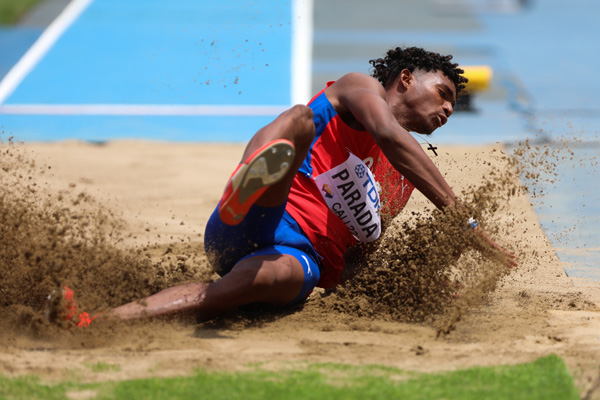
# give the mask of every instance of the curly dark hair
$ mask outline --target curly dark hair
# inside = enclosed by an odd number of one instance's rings
[[[372,66],[372,76],[380,81],[384,87],[395,80],[403,69],[408,69],[411,73],[418,69],[426,71],[441,71],[455,84],[457,95],[463,91],[468,80],[463,74],[464,70],[459,68],[457,63],[451,63],[453,56],[449,55],[444,56],[438,53],[427,51],[421,48],[415,47],[402,48],[398,47],[388,51],[385,58],[380,58],[368,61]]]

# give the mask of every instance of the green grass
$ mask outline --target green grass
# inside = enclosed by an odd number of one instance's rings
[[[41,384],[38,379],[30,377],[11,379],[0,377],[0,399],[61,399],[67,396],[77,398],[78,394],[87,398],[108,399],[240,399],[248,400],[257,399],[326,399],[330,400],[341,399],[440,399],[481,400],[485,399],[504,400],[527,399],[562,400],[579,399],[578,393],[563,361],[556,356],[548,356],[531,363],[512,366],[477,368],[439,374],[417,374],[386,367],[373,366],[361,367],[333,364],[315,364],[301,370],[295,369],[273,372],[257,369],[250,372],[236,373],[198,371],[194,376],[184,377],[84,384],[69,382],[48,386]]]
[[[4,25],[16,23],[31,7],[41,0],[0,0],[0,24],[4,24]]]
[[[119,366],[114,364],[109,364],[101,362],[98,362],[94,364],[85,364],[86,366],[90,368],[92,372],[102,372],[113,371],[117,371],[117,372],[121,370]]]

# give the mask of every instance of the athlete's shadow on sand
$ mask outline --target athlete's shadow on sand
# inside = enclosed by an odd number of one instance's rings
[[[285,317],[302,311],[304,307],[304,303],[302,303],[291,307],[281,308],[258,304],[248,305],[230,313],[215,318],[208,321],[199,322],[192,336],[198,338],[230,338],[222,333],[225,331],[235,331],[254,328],[261,328]]]

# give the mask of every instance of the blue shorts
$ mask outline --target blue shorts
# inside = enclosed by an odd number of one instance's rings
[[[206,253],[211,264],[220,277],[229,273],[236,263],[243,259],[260,255],[271,255],[284,254],[294,256],[300,263],[304,270],[304,281],[300,293],[289,305],[297,303],[305,299],[312,291],[319,281],[320,275],[320,266],[319,257],[309,240],[294,219],[285,210],[285,204],[277,207],[267,208],[254,205],[240,224],[232,226],[223,223],[219,217],[217,209],[213,212],[206,226],[204,242]]]

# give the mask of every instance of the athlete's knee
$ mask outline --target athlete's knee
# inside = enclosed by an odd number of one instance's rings
[[[313,119],[314,115],[313,111],[310,107],[303,105],[294,105],[290,110],[293,114],[295,121],[297,125],[298,129],[309,135],[314,135],[315,130],[314,121]]]
[[[305,105],[299,104],[297,104],[293,106],[287,111],[290,113],[295,117],[301,120],[307,120],[312,121],[313,117],[313,112],[311,108]]]
[[[266,293],[270,291],[277,283],[277,276],[275,272],[268,269],[264,268],[259,270],[255,276],[252,283],[252,288],[258,293]]]
[[[303,274],[297,268],[295,261],[292,257],[284,256],[280,256],[275,260],[265,263],[257,272],[252,283],[253,289],[260,293],[278,293],[291,286],[296,286],[298,282],[303,281]]]
[[[303,105],[296,105],[288,110],[289,115],[292,120],[292,125],[294,133],[294,140],[297,150],[308,149],[314,139],[315,129],[313,118],[313,112],[310,107]]]
[[[247,258],[237,263],[230,273],[223,277],[223,281],[227,280],[231,286],[235,288],[239,298],[246,304],[255,303],[263,303],[275,305],[287,304],[296,298],[301,290],[304,280],[304,271],[299,261],[292,256],[286,255],[267,255]]]

